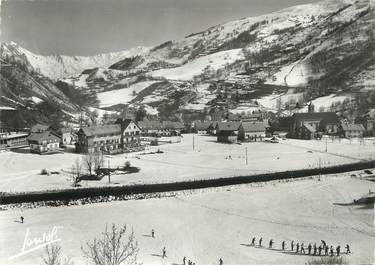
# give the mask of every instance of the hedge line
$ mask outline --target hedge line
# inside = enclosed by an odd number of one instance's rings
[[[101,187],[95,187],[76,189],[69,189],[49,191],[31,192],[8,194],[2,194],[0,197],[0,204],[7,204],[42,201],[64,201],[101,196],[116,196],[136,194],[144,194],[158,192],[169,192],[193,189],[198,189],[242,184],[268,181],[286,179],[305,177],[321,174],[330,174],[347,172],[371,168],[375,168],[375,161],[366,161],[349,164],[321,168],[307,169],[261,174],[213,179],[188,181],[169,183],[123,186]]]

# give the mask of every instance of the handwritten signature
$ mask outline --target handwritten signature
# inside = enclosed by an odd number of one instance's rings
[[[17,254],[10,257],[9,256],[9,260],[19,257],[39,249],[51,244],[61,241],[61,237],[60,239],[57,234],[58,230],[64,228],[61,226],[55,226],[51,229],[52,230],[47,232],[43,232],[41,236],[35,237],[31,237],[30,234],[30,229],[28,228],[27,227],[26,232],[23,244],[21,250],[21,252]]]

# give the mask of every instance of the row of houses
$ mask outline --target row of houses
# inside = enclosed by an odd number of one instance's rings
[[[269,126],[267,121],[229,121],[227,122],[196,122],[194,125],[194,130],[199,134],[209,134],[217,136],[217,141],[219,142],[234,143],[238,141],[263,141],[266,136]]]
[[[10,129],[4,129],[4,128],[0,130],[0,149],[9,149],[30,146],[30,151],[38,153],[54,152],[58,150],[61,146],[73,143],[75,138],[73,131],[69,128],[62,128],[58,130],[53,130],[50,126],[39,124],[37,124],[30,128],[20,131],[14,131]]]
[[[146,119],[137,123],[130,119],[119,119],[113,124],[91,127],[84,127],[79,130],[77,134],[78,137],[76,145],[76,152],[83,153],[95,151],[100,151],[110,153],[114,153],[138,151],[143,149],[141,142],[141,137],[152,137],[179,136],[185,128],[184,124],[180,122],[162,121],[151,121]]]
[[[194,131],[199,134],[207,134],[216,135],[218,142],[236,142],[237,140],[246,141],[263,141],[267,134],[271,136],[272,133],[286,135],[291,138],[303,139],[307,140],[320,138],[324,135],[329,135],[347,138],[359,138],[364,136],[366,132],[366,128],[361,123],[355,124],[341,119],[333,112],[309,112],[305,113],[296,113],[289,117],[284,117],[279,119],[284,125],[281,129],[278,127],[276,128],[269,125],[267,120],[248,120],[221,122],[194,122]]]
[[[162,121],[150,121],[146,119],[137,123],[130,119],[119,119],[113,124],[99,126],[81,127],[78,131],[74,131],[70,128],[61,128],[54,130],[51,126],[42,124],[36,124],[28,130],[21,132],[12,132],[9,130],[4,130],[0,131],[0,147],[2,149],[29,146],[31,152],[43,154],[50,153],[54,153],[59,151],[61,147],[74,144],[76,152],[83,153],[94,151],[101,151],[109,153],[129,152],[134,151],[141,150],[140,136],[151,136],[155,137],[180,135],[185,128],[184,124],[180,122]]]
[[[287,133],[288,137],[300,139],[313,139],[320,138],[324,135],[329,135],[348,138],[362,137],[365,135],[366,131],[365,127],[361,124],[355,124],[339,118],[335,112],[308,112],[306,113],[295,113],[289,117],[283,117],[279,119],[279,124],[282,124],[277,128],[273,128],[276,130],[281,130]]]
[[[164,121],[151,121],[147,119],[142,120],[144,121],[139,121],[138,124],[141,129],[142,135],[143,136],[161,137],[162,136],[179,136],[185,130],[185,126],[182,122]]]

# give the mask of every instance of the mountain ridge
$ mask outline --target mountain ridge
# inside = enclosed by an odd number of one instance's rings
[[[16,55],[20,56],[25,55],[24,59],[27,60],[34,69],[44,75],[54,80],[70,76],[79,74],[85,69],[97,67],[108,67],[112,64],[125,58],[146,52],[150,48],[141,46],[126,50],[116,52],[102,53],[91,56],[82,56],[52,55],[40,55],[32,52],[22,47],[18,44],[14,42],[7,43],[3,42],[1,45],[1,56],[9,56]]]
[[[281,101],[281,108],[285,109],[297,102],[299,106],[306,106],[306,102],[326,98],[327,102],[320,107],[337,111],[346,111],[341,108],[331,108],[337,99],[353,101],[359,94],[374,93],[375,89],[374,79],[375,59],[373,45],[375,45],[373,0],[330,0],[291,7],[260,16],[240,19],[219,24],[197,33],[190,34],[180,40],[170,40],[150,48],[139,48],[122,54],[123,58],[113,57],[104,64],[100,63],[85,64],[71,74],[60,75],[60,81],[72,86],[86,94],[98,94],[99,103],[93,107],[110,108],[114,106],[128,105],[135,108],[142,106],[150,113],[164,116],[173,111],[177,113],[196,112],[202,114],[213,113],[219,110],[233,113],[263,110],[277,112]],[[31,55],[26,55],[26,64],[36,68]],[[59,71],[51,70],[50,76]],[[303,107],[292,111],[304,111]]]

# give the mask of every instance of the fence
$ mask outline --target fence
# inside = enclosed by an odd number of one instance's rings
[[[93,187],[87,188],[59,190],[34,192],[16,193],[4,193],[0,195],[0,204],[6,204],[43,201],[66,201],[84,198],[90,198],[100,196],[116,196],[138,194],[145,194],[159,192],[169,192],[194,189],[199,189],[234,185],[277,180],[305,177],[323,174],[330,174],[348,172],[356,170],[361,170],[375,167],[375,161],[366,161],[342,165],[319,168],[298,170],[242,176],[190,181],[177,182],[171,183],[151,184],[124,186]]]

